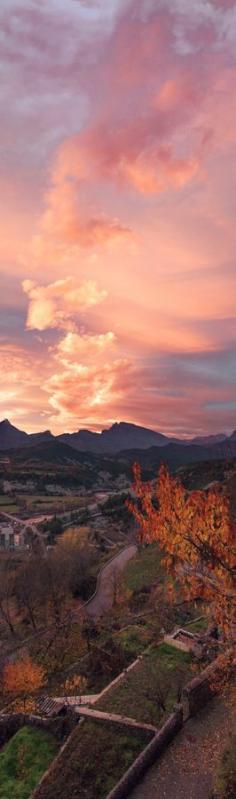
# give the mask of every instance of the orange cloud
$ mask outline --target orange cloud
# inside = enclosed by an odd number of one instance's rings
[[[49,189],[45,194],[45,209],[39,222],[39,232],[35,239],[36,248],[41,252],[50,250],[53,246],[67,250],[71,247],[82,247],[86,248],[100,246],[110,242],[117,242],[131,235],[131,230],[127,225],[123,225],[117,217],[113,217],[103,211],[88,199],[84,198],[84,190],[90,179],[90,167],[88,154],[75,143],[75,139],[71,138],[58,148],[51,171],[51,184]]]
[[[97,359],[109,346],[109,348],[115,343],[115,337],[113,332],[110,331],[104,334],[90,335],[84,334],[83,336],[76,332],[68,332],[66,336],[60,341],[57,347],[57,356],[59,359],[72,360],[76,361],[78,359]]]
[[[133,382],[132,374],[133,370],[131,363],[127,358],[117,357],[116,348],[118,344],[112,331],[102,334],[81,334],[70,330],[51,351],[55,364],[50,378],[45,381],[44,389],[49,395],[49,404],[53,410],[54,414],[52,418],[53,423],[73,425],[73,419],[80,420],[81,425],[84,419],[92,419],[93,426],[96,419],[103,421],[106,410],[120,402],[128,385]]]
[[[47,286],[41,286],[35,282],[30,280],[24,280],[22,285],[24,291],[29,298],[29,307],[27,321],[26,325],[28,329],[36,329],[42,331],[48,328],[60,328],[64,329],[74,327],[73,317],[82,312],[92,307],[106,298],[106,291],[102,290],[98,290],[96,284],[92,281],[88,281],[78,287],[75,278],[69,277],[57,281]]]
[[[131,378],[132,365],[125,359],[119,359],[109,363],[104,363],[85,365],[73,363],[67,363],[67,368],[60,372],[54,374],[44,383],[44,388],[49,394],[49,404],[53,410],[52,422],[62,425],[67,424],[73,427],[76,419],[77,423],[82,424],[88,420],[94,425],[104,421],[104,415],[123,398],[127,385]]]
[[[197,101],[198,95],[197,91],[191,84],[186,76],[174,78],[170,78],[163,83],[154,98],[153,103],[154,107],[161,111],[161,112],[168,113],[177,111],[181,104],[193,104]]]
[[[187,158],[178,158],[173,155],[171,148],[166,146],[160,148],[157,152],[146,154],[137,158],[135,161],[123,159],[119,166],[119,173],[139,192],[145,195],[158,193],[166,190],[171,187],[178,189],[184,186],[195,177],[201,166],[201,161],[200,154]]]
[[[38,354],[31,352],[26,348],[12,344],[0,344],[0,366],[1,374],[4,375],[4,384],[1,389],[0,396],[0,418],[10,418],[13,423],[21,427],[26,425],[30,430],[38,429],[40,425],[39,418],[42,414],[43,410],[47,404],[47,397],[42,388],[42,382],[50,375],[51,363],[50,358],[44,358],[42,353]]]
[[[53,187],[46,195],[46,199],[47,207],[42,217],[41,224],[41,235],[47,239],[47,238],[69,245],[78,245],[84,247],[98,246],[102,245],[108,241],[114,241],[130,235],[130,229],[122,225],[117,218],[109,218],[105,213],[93,212],[80,208],[79,195],[79,185],[70,183],[66,180],[62,183],[56,183]]]

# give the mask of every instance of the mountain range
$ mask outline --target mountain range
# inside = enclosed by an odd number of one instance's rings
[[[154,447],[164,448],[170,445],[185,447],[195,446],[201,448],[221,447],[226,451],[236,448],[236,429],[229,437],[222,433],[203,437],[197,437],[186,440],[169,437],[147,428],[123,422],[113,424],[110,428],[98,433],[83,429],[73,433],[64,433],[56,437],[48,430],[37,433],[29,434],[13,426],[6,418],[0,424],[0,450],[11,450],[22,449],[48,443],[63,443],[77,451],[112,455],[127,450],[145,450]]]

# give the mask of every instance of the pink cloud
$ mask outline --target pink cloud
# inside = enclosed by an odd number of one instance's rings
[[[43,425],[41,419],[42,413],[47,406],[47,398],[42,387],[42,379],[49,377],[51,364],[48,359],[44,357],[43,352],[40,356],[33,352],[29,352],[28,348],[14,344],[0,343],[0,365],[1,373],[4,374],[4,386],[2,386],[0,401],[0,418],[10,418],[15,424],[24,429],[25,425],[30,430],[36,430]]]
[[[23,289],[29,298],[29,307],[27,321],[27,329],[36,329],[41,331],[51,328],[64,329],[74,327],[74,319],[78,314],[82,313],[105,299],[107,293],[103,290],[99,291],[95,283],[90,281],[78,286],[74,278],[68,277],[47,286],[41,286],[33,281],[29,280],[23,281]]]
[[[90,361],[98,358],[101,353],[109,347],[110,348],[115,342],[114,332],[110,331],[104,334],[94,334],[96,335],[86,334],[82,335],[76,332],[68,332],[66,336],[61,340],[57,346],[57,355],[58,359],[67,361],[72,359],[74,361],[85,359]]]
[[[132,364],[126,359],[113,359],[107,361],[106,350],[110,344],[110,340],[103,341],[103,346],[98,349],[97,340],[92,341],[92,336],[90,342],[86,338],[79,348],[71,353],[67,350],[65,359],[63,347],[59,345],[56,357],[59,367],[44,384],[44,389],[49,395],[49,405],[52,409],[52,424],[57,425],[66,425],[73,429],[74,423],[81,425],[85,422],[99,427],[107,413],[112,414],[112,410],[118,407],[129,387],[134,381]],[[96,350],[96,357],[91,357],[94,352]]]

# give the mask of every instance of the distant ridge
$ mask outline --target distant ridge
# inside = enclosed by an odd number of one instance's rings
[[[136,447],[145,449],[151,446],[164,446],[168,444],[170,439],[164,435],[146,428],[124,422],[112,424],[111,428],[104,430],[100,434],[85,430],[81,430],[76,433],[68,434],[62,434],[57,438],[62,441],[77,449],[94,452],[111,453],[115,453],[125,449]]]
[[[46,431],[32,434],[28,434],[24,431],[20,430],[11,424],[7,418],[0,423],[0,449],[3,450],[22,448],[30,446],[33,444],[39,443],[47,441],[53,441],[55,438],[50,431]]]
[[[236,430],[228,437],[222,433],[201,437],[196,437],[190,440],[183,440],[166,436],[159,432],[154,431],[148,428],[125,422],[114,423],[110,428],[98,433],[83,429],[73,433],[65,433],[54,437],[49,430],[37,433],[28,434],[12,425],[9,420],[5,419],[0,424],[0,450],[7,450],[30,447],[34,445],[55,442],[66,444],[73,449],[82,452],[88,452],[96,454],[115,454],[127,450],[146,450],[152,447],[163,449],[171,444],[187,448],[192,446],[201,448],[205,447],[209,448],[217,446],[227,450],[236,443]]]

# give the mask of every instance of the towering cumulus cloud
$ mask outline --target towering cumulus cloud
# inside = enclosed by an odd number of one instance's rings
[[[79,286],[72,277],[68,277],[46,286],[41,286],[33,281],[29,280],[23,280],[23,291],[29,296],[29,304],[28,315],[26,324],[29,329],[45,330],[48,328],[61,328],[65,329],[69,326],[73,325],[73,317],[102,301],[106,296],[106,292],[98,290],[96,285],[93,281],[88,281]]]
[[[0,9],[2,74],[1,107],[3,156],[0,183],[4,200],[1,221],[0,253],[2,269],[0,355],[5,378],[1,412],[30,430],[50,425],[55,432],[84,425],[99,429],[117,419],[124,419],[179,434],[202,433],[235,427],[235,297],[236,11],[234,0],[68,0],[65,4],[57,0],[2,0]]]

